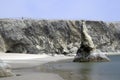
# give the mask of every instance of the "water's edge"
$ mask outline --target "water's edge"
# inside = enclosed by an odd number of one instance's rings
[[[100,80],[98,79],[107,80],[119,80],[120,76],[119,77],[120,72],[119,68],[120,66],[120,62],[119,64],[120,58],[120,54],[119,56],[117,55],[113,55],[108,57],[111,59],[111,62],[97,62],[93,63],[95,62],[87,63],[89,62],[85,63],[74,63],[73,64],[72,59],[65,60],[61,60],[56,62],[49,62],[40,66],[40,71],[43,72],[51,73],[55,73],[61,76],[63,79],[68,80]]]

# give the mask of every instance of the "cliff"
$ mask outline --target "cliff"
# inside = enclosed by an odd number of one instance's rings
[[[76,52],[80,45],[81,39],[81,21],[77,20],[73,21],[69,20],[43,20],[25,19],[0,19],[0,51],[3,52],[10,53],[8,52],[19,53],[29,53],[33,54],[40,53],[54,53],[61,54],[61,53],[65,54],[72,53],[76,53]],[[96,47],[102,51],[108,52],[115,52],[120,50],[120,22],[108,23],[100,21],[86,21],[86,25],[88,30],[89,35],[91,36]]]

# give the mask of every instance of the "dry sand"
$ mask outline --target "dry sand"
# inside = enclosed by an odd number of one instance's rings
[[[7,53],[9,54],[0,53],[0,59],[1,59],[5,62],[11,65],[13,71],[15,75],[15,76],[12,77],[0,78],[0,80],[65,80],[58,75],[53,73],[46,73],[40,72],[40,65],[53,61],[57,61],[60,60],[73,58],[73,56],[69,56],[59,55],[52,56],[44,54],[41,55],[37,54],[39,55],[31,54],[17,54]]]

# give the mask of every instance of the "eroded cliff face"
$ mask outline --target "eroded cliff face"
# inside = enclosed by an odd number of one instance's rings
[[[93,41],[97,48],[101,50],[101,51],[108,52],[115,52],[120,50],[120,45],[119,47],[120,41],[120,22],[107,23],[103,22],[93,21],[95,22],[89,21],[87,21],[86,23],[88,30],[89,28],[89,33],[93,40]]]
[[[18,19],[20,20],[14,19],[0,19],[0,51],[4,52],[23,53],[30,53],[34,54],[39,53],[56,53],[61,54],[61,53],[65,54],[72,53],[76,53],[77,49],[80,47],[81,37],[80,38],[81,32],[81,21],[59,20],[42,20],[24,19]],[[120,41],[120,23],[107,23],[99,21],[86,21],[86,25],[88,30],[89,35],[92,37],[94,43],[97,47],[99,49],[102,51],[116,51],[120,50],[120,45],[119,47]]]

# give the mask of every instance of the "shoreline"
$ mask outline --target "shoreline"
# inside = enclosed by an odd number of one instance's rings
[[[73,59],[75,55],[76,54],[68,55],[70,56],[60,55],[55,55],[55,56],[44,54],[24,54],[14,53],[10,53],[4,54],[6,53],[0,53],[0,59],[1,59],[5,62],[11,65],[11,69],[12,67],[14,74],[15,72],[15,76],[11,77],[8,77],[0,78],[2,80],[28,80],[26,79],[33,80],[39,80],[37,79],[46,80],[65,80],[57,74],[53,73],[48,73],[40,72],[40,68],[37,68],[44,64],[48,63],[49,62],[55,62],[68,59]],[[106,55],[110,54],[108,55],[120,55],[120,53],[115,53],[117,54],[110,52],[112,53],[108,52],[110,53],[105,53]]]
[[[104,52],[105,54],[109,56],[110,55],[120,55],[120,52]]]
[[[42,54],[29,54],[21,53],[23,54],[19,53],[1,53],[0,51],[0,59],[5,60],[25,60],[36,59],[40,58],[39,59],[50,57],[54,57],[58,56],[56,57],[61,56],[63,56],[68,58],[69,57],[73,57],[77,54],[63,55],[62,54],[58,55],[56,54],[53,56],[50,54],[44,54],[46,53]],[[103,52],[104,54],[109,55],[120,55],[120,52]]]

